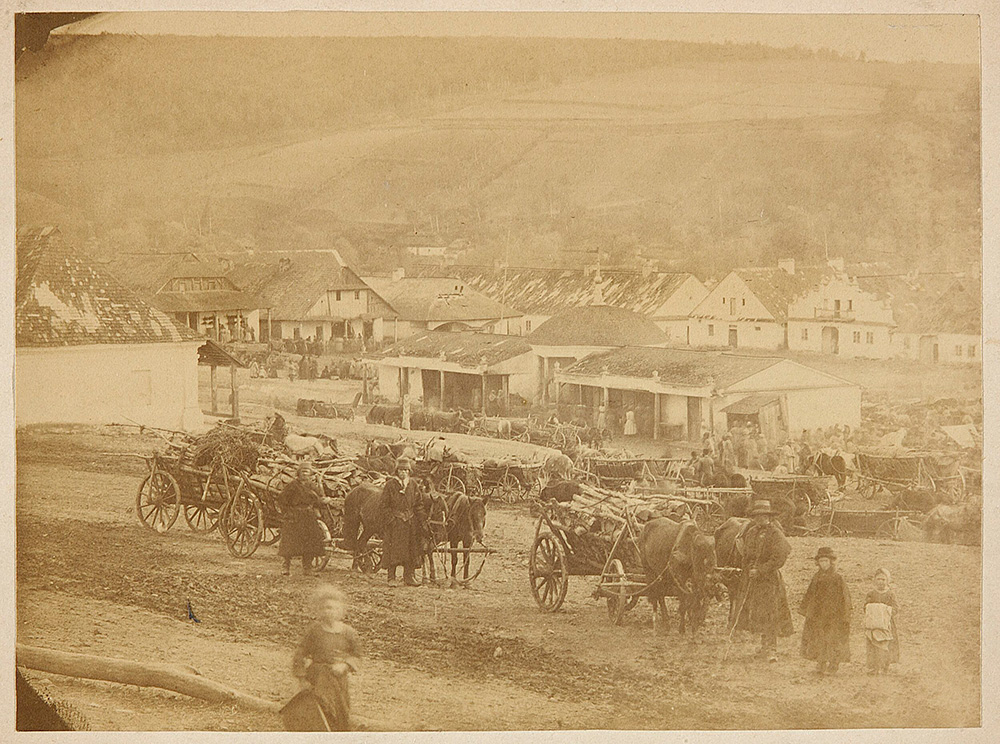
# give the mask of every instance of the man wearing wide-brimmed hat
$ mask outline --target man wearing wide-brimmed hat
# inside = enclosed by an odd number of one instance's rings
[[[416,481],[410,477],[412,462],[408,457],[401,457],[397,462],[395,475],[387,480],[383,491],[382,504],[385,519],[383,554],[382,561],[388,571],[389,585],[396,586],[397,567],[403,566],[403,582],[408,586],[419,586],[414,575],[415,568],[421,564],[419,527],[427,517],[422,512],[422,503],[418,493]]]
[[[756,656],[777,661],[777,636],[786,637],[794,633],[785,588],[780,572],[790,552],[790,546],[777,521],[773,520],[775,514],[768,499],[754,501],[750,513],[752,521],[744,535],[742,575],[734,605],[736,617],[731,619],[737,629],[761,634],[761,646]]]

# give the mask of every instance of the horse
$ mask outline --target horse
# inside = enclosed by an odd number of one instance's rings
[[[716,565],[721,568],[742,569],[744,560],[742,536],[752,520],[748,518],[734,516],[729,518],[715,530],[714,537]],[[728,589],[729,597],[729,612],[730,624],[735,623],[734,610],[734,599],[736,595],[739,583],[739,572],[722,572],[722,580]]]
[[[451,586],[454,587],[459,584],[466,587],[469,579],[470,555],[467,551],[477,542],[482,545],[486,520],[486,504],[484,498],[477,496],[469,496],[460,492],[452,492],[445,497],[447,506],[446,531],[447,540],[451,549]],[[461,582],[456,579],[459,542],[465,550],[463,554],[463,578]]]
[[[981,505],[970,502],[958,505],[939,504],[928,512],[924,525],[925,538],[929,541],[952,543],[956,535],[961,535],[976,541],[980,537],[982,516]]]
[[[367,482],[362,482],[353,488],[345,497],[343,521],[344,546],[354,554],[352,569],[356,568],[366,573],[378,571],[379,567],[370,558],[368,543],[372,537],[381,538],[385,527],[385,516],[382,504],[383,488]],[[416,482],[422,498],[426,500],[432,492],[429,483],[420,477]],[[416,527],[421,535],[426,535],[427,525],[419,523]],[[431,499],[431,513],[435,507]]]
[[[647,521],[639,537],[639,550],[648,585],[647,596],[653,609],[655,627],[657,617],[666,615],[665,596],[676,596],[679,600],[679,632],[684,634],[689,623],[693,633],[697,632],[704,623],[708,599],[719,596],[714,543],[711,537],[701,533],[694,521],[677,522],[664,516]]]

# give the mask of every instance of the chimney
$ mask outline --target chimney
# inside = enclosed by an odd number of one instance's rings
[[[396,267],[392,272],[391,278],[393,282],[398,282],[404,278],[405,278],[405,268],[401,267]]]
[[[778,259],[778,268],[782,270],[791,275],[795,275],[795,260],[792,258],[787,258],[783,259]]]

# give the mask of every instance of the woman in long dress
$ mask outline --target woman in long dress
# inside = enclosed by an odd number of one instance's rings
[[[290,562],[293,557],[301,556],[304,575],[312,574],[312,560],[323,555],[325,550],[323,530],[317,516],[317,510],[321,503],[322,495],[315,481],[312,468],[308,463],[301,463],[298,468],[296,478],[285,486],[278,498],[282,519],[280,534],[279,555],[284,559],[283,574],[287,576],[290,572]]]
[[[635,419],[635,413],[633,409],[629,409],[626,413],[626,417],[624,429],[624,436],[636,436],[638,432]]]

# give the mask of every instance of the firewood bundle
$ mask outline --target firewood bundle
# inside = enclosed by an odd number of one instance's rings
[[[230,467],[252,473],[263,453],[262,432],[253,429],[220,423],[205,434],[195,439],[191,446],[193,454],[193,464],[197,467],[204,468],[221,461]]]

